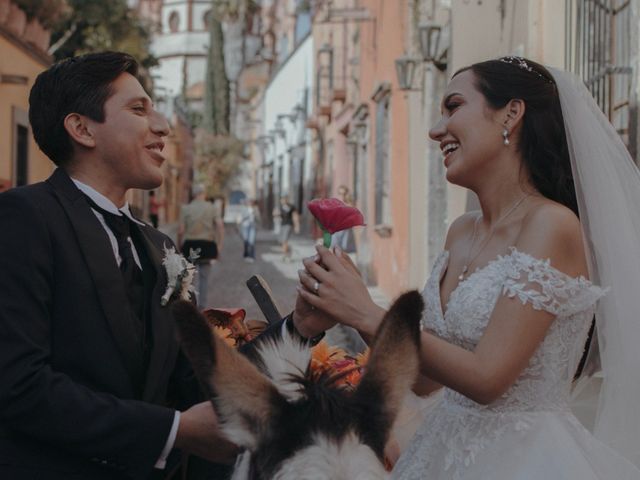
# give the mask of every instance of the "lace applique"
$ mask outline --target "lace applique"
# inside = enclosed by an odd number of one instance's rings
[[[511,298],[517,297],[523,304],[530,302],[534,309],[546,311],[560,317],[567,317],[582,311],[590,309],[607,291],[594,285],[584,277],[571,277],[552,267],[549,260],[540,260],[511,247],[511,253],[504,257],[500,257],[506,276],[503,287],[503,294]]]
[[[454,344],[473,350],[484,333],[496,303],[502,294],[557,316],[537,350],[512,386],[498,399],[488,405],[481,405],[453,390],[446,389],[441,404],[429,414],[398,465],[398,475],[394,472],[393,478],[412,479],[428,478],[430,472],[439,471],[442,475],[435,478],[460,478],[481,452],[489,445],[497,441],[508,431],[526,431],[540,412],[568,412],[568,400],[571,381],[582,352],[597,300],[606,292],[583,277],[573,278],[552,267],[549,260],[544,261],[512,248],[509,254],[500,256],[472,273],[457,286],[451,294],[446,309],[442,308],[440,297],[440,281],[450,255],[444,250],[437,259],[423,293],[426,303],[425,313],[422,321],[423,328]]]

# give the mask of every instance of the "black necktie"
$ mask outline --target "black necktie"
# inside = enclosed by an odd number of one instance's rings
[[[133,280],[136,270],[139,270],[135,260],[129,239],[131,235],[131,225],[132,221],[124,213],[117,215],[106,210],[100,207],[88,197],[86,197],[91,207],[101,213],[107,225],[114,235],[116,239],[121,260],[120,269],[128,287]]]
[[[130,241],[132,221],[125,214],[119,215],[114,214],[100,207],[88,197],[86,197],[88,202],[93,209],[101,213],[107,225],[114,235],[116,239],[121,260],[119,267],[123,277],[125,289],[129,301],[135,313],[141,320],[142,310],[142,272],[136,263]]]

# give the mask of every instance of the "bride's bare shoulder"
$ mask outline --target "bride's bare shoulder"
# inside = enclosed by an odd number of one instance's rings
[[[460,237],[468,237],[473,228],[475,222],[481,213],[480,211],[477,210],[473,211],[467,212],[456,218],[451,224],[448,230],[444,249],[449,251],[453,243]]]
[[[559,203],[546,199],[542,199],[532,207],[527,213],[523,219],[521,234],[530,234],[532,231],[558,235],[572,237],[576,236],[580,239],[581,231],[581,227],[579,219],[575,213],[568,207]]]
[[[557,268],[570,275],[586,274],[586,262],[580,221],[576,214],[568,207],[550,200],[543,199],[529,211],[523,220],[521,229],[515,246],[520,250],[542,259],[550,259],[552,264]]]

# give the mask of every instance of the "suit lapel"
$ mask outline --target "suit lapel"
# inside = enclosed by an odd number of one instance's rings
[[[151,401],[155,396],[163,374],[166,370],[165,365],[168,359],[172,357],[170,350],[175,345],[172,319],[169,308],[160,306],[160,301],[167,284],[167,278],[165,270],[162,264],[163,253],[161,245],[156,245],[149,233],[149,227],[138,227],[141,233],[140,237],[143,243],[151,263],[156,272],[156,281],[153,287],[149,307],[149,316],[152,335],[152,345],[143,396],[144,400]]]
[[[132,378],[139,378],[143,362],[142,351],[136,340],[136,335],[127,304],[127,299],[121,273],[117,265],[107,234],[82,194],[63,170],[58,168],[48,180],[58,194],[62,206],[65,210],[76,234],[79,248],[91,273],[100,303],[126,367]]]

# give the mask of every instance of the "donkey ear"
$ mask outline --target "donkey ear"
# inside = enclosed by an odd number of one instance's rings
[[[420,335],[420,321],[424,304],[422,297],[417,291],[411,291],[399,297],[386,314],[371,345],[370,357],[365,372],[355,393],[354,398],[362,413],[358,421],[358,429],[364,443],[370,446],[381,458],[393,424],[406,394],[415,382],[419,367]]]
[[[280,397],[275,387],[250,361],[227,345],[223,340],[213,333],[205,318],[192,303],[180,300],[172,304],[172,310],[178,330],[178,336],[184,350],[205,393],[209,396],[220,419],[222,429],[232,442],[254,451],[261,435],[265,432],[268,420],[271,416],[271,409]]]

